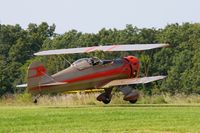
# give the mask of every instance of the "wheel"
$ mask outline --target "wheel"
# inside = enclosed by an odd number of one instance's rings
[[[105,105],[106,104],[110,103],[112,96],[111,92],[112,90],[113,89],[109,89],[105,90],[105,92],[101,93],[97,98],[98,101],[102,101]]]
[[[33,102],[36,104],[37,103],[37,99],[36,98]]]
[[[137,102],[137,98],[136,100],[130,100],[129,102],[133,104]]]
[[[110,103],[111,100],[107,98],[101,102],[105,103],[103,104],[107,104]]]

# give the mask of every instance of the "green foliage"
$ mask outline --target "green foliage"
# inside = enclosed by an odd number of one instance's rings
[[[145,104],[167,104],[167,100],[166,102],[164,95],[153,95],[151,96],[145,96],[141,98],[141,101],[139,101],[140,103]]]
[[[6,93],[19,93],[25,90],[17,90],[14,85],[26,82],[26,69],[31,62],[38,60],[45,64],[50,74],[52,74],[69,66],[65,59],[71,62],[84,57],[95,56],[104,59],[112,59],[129,55],[136,55],[141,61],[141,76],[160,75],[168,75],[167,79],[163,82],[157,82],[157,86],[153,83],[143,86],[138,86],[139,89],[145,89],[147,94],[151,94],[163,92],[170,92],[171,94],[182,93],[188,94],[195,93],[200,94],[200,28],[200,24],[196,23],[192,24],[188,23],[183,23],[182,25],[176,24],[167,25],[164,29],[146,28],[140,29],[131,25],[127,25],[124,29],[120,30],[114,29],[101,29],[97,34],[89,33],[82,33],[75,30],[68,31],[61,35],[54,33],[55,28],[54,24],[50,26],[45,22],[38,25],[31,23],[29,24],[27,29],[23,29],[20,25],[0,25],[0,96]],[[107,53],[98,51],[90,54],[79,54],[58,56],[34,57],[33,54],[41,50],[83,47],[88,46],[101,45],[122,44],[127,43],[169,43],[171,47],[167,48],[159,49],[143,52],[119,52]]]
[[[25,80],[22,80],[24,75],[22,74],[26,72],[25,70],[21,75],[21,68],[28,60],[32,58],[34,53],[40,50],[43,43],[47,38],[51,38],[54,34],[55,26],[56,25],[48,26],[48,24],[44,22],[39,25],[33,24],[29,24],[27,31],[23,29],[18,25],[13,26],[9,25],[0,25],[0,65],[1,63],[0,70],[0,96],[6,93],[14,93],[16,84],[22,83]]]
[[[32,96],[30,94],[26,93],[22,93],[18,95],[16,95],[16,101],[19,103],[29,103],[29,105],[32,100]]]

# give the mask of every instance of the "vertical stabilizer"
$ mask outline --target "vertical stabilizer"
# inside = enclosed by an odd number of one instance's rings
[[[28,71],[28,83],[27,85],[29,90],[31,88],[40,86],[43,82],[44,84],[44,81],[50,80],[47,74],[46,73],[47,71],[43,64],[39,62],[34,62],[29,66]]]

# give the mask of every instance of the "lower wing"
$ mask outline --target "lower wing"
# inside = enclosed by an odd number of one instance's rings
[[[103,88],[107,88],[109,87],[122,85],[137,84],[144,84],[155,81],[160,80],[166,78],[166,76],[152,76],[150,77],[137,78],[131,79],[125,79],[115,80],[111,81],[103,86]]]

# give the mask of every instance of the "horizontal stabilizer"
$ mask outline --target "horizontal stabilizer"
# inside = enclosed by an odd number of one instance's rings
[[[166,47],[170,45],[168,44],[128,44],[124,45],[116,44],[118,45],[101,46],[86,47],[76,48],[62,49],[54,50],[50,50],[38,52],[33,55],[53,55],[66,54],[83,53],[88,53],[96,51],[105,51],[103,52],[110,51],[141,51],[153,49],[157,48]]]
[[[114,80],[110,82],[103,86],[103,88],[107,88],[109,87],[122,85],[137,84],[144,84],[155,81],[160,80],[166,78],[166,76],[151,76],[153,77],[148,77],[138,78],[128,79]]]
[[[55,83],[44,84],[40,85],[41,87],[46,86],[44,87],[50,86],[54,86],[67,84],[67,82],[53,82]]]
[[[41,87],[45,86],[45,87],[49,86],[53,86],[60,85],[67,84],[67,82],[53,82],[55,83],[44,84],[38,85]],[[20,84],[22,85],[18,85],[15,87],[20,88],[27,87],[27,84]]]
[[[27,84],[23,84],[15,86],[18,88],[22,88],[27,87]]]

